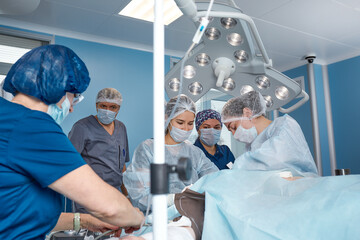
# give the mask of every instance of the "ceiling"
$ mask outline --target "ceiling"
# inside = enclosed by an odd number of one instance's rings
[[[253,18],[269,57],[273,60],[273,66],[278,70],[282,71],[305,64],[304,56],[310,54],[316,54],[317,58],[314,63],[327,64],[360,55],[360,0],[234,0],[244,13]],[[0,14],[0,25],[9,26],[52,34],[81,39],[148,51],[152,51],[153,36],[152,31],[152,23],[116,15],[131,0],[41,0],[38,8],[29,14],[12,15]],[[181,57],[190,45],[192,37],[196,29],[192,21],[188,18],[183,16],[171,24],[165,27],[165,46],[167,54]]]

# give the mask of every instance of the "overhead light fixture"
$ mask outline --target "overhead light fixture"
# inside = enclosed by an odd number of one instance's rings
[[[235,6],[231,6],[215,3],[209,13],[209,23],[201,40],[195,47],[168,72],[165,78],[165,87],[168,97],[171,98],[179,94],[180,88],[182,89],[182,93],[188,95],[194,102],[199,99],[211,89],[215,89],[225,93],[236,97],[253,90],[259,91],[264,97],[266,101],[268,111],[275,110],[279,110],[282,112],[289,112],[297,108],[303,104],[308,100],[308,95],[303,91],[298,83],[283,74],[272,68],[272,63],[268,56],[252,19]],[[200,23],[201,19],[205,17],[208,3],[202,2],[195,2],[197,11],[196,16],[187,14],[184,10],[184,15],[190,17],[194,22],[197,27]],[[288,109],[281,108],[302,93],[303,98]],[[182,65],[185,66],[183,72],[180,73]],[[181,84],[179,79],[184,79]]]
[[[153,22],[154,22],[154,0],[133,0],[129,2],[129,4],[118,13],[120,15],[134,18],[146,21]],[[164,25],[168,25],[174,21],[178,18],[183,15],[183,14],[175,3],[174,0],[164,0],[163,6],[164,12]]]

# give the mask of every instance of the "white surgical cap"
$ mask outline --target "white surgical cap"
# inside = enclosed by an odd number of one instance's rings
[[[101,102],[105,102],[114,103],[120,106],[121,106],[122,102],[122,96],[120,92],[113,88],[104,88],[98,92],[96,100],[96,103]]]
[[[196,114],[196,108],[194,102],[187,96],[183,94],[182,94],[180,95],[179,95],[170,99],[165,108],[165,118],[168,122],[169,121],[174,118],[183,113],[186,111],[192,112],[192,113]],[[176,104],[176,108],[174,111],[172,116],[171,114],[172,112],[175,107]],[[177,103],[177,99],[179,96],[179,100]],[[167,118],[172,117],[169,119]]]
[[[222,110],[221,117],[223,123],[235,121],[243,119],[243,109],[248,108],[252,111],[252,115],[251,119],[265,114],[266,110],[266,104],[265,100],[261,94],[256,91],[251,91],[238,97],[230,99],[224,106]]]

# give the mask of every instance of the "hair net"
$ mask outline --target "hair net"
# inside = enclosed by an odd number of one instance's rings
[[[196,114],[196,130],[199,130],[199,128],[203,123],[204,122],[209,119],[215,119],[219,121],[221,125],[221,117],[220,113],[216,111],[211,109],[209,109],[201,111]]]
[[[249,108],[252,112],[252,117],[250,118],[255,118],[264,114],[265,114],[266,108],[266,104],[265,100],[261,94],[259,92],[255,91],[251,91],[249,92],[244,94],[239,97],[233,98],[228,101],[224,106],[222,110],[221,117],[223,123],[234,121],[242,119],[243,115],[243,109],[245,108]]]
[[[176,117],[186,111],[192,112],[192,113],[196,114],[196,108],[194,102],[187,96],[183,94],[182,94],[175,97],[171,98],[165,107],[165,118],[168,122],[172,119]],[[177,101],[177,99],[179,96],[179,101]],[[172,112],[173,110],[173,114]],[[170,120],[169,118],[170,116]]]
[[[19,92],[35,97],[48,104],[58,103],[62,97],[68,92],[73,93],[83,93],[89,85],[90,79],[88,71],[83,61],[70,49],[64,46],[58,45],[47,45],[33,49],[24,55],[14,64],[5,78],[4,89],[14,95]]]
[[[121,106],[122,102],[122,96],[120,92],[114,88],[104,88],[98,92],[96,100],[96,103],[101,102],[105,102],[114,103],[120,106]]]

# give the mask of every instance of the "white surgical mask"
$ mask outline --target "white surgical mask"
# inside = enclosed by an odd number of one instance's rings
[[[170,135],[173,139],[175,142],[179,142],[179,143],[184,141],[188,139],[188,138],[191,134],[191,129],[190,131],[186,131],[175,127],[173,125],[172,128],[170,131]]]
[[[234,137],[237,140],[244,143],[249,143],[253,142],[253,141],[257,136],[257,131],[254,125],[252,128],[248,129],[243,128],[240,124],[239,126],[235,132]]]
[[[116,116],[117,112],[109,111],[111,110],[101,109],[97,109],[97,116],[99,121],[104,124],[107,125],[114,121]]]
[[[69,113],[69,112],[71,105],[69,100],[66,95],[66,97],[62,104],[60,109],[56,104],[50,104],[48,107],[47,113],[60,125]]]
[[[221,130],[219,130],[212,128],[209,128],[205,129],[200,129],[200,138],[203,143],[208,146],[212,146],[216,144],[219,141],[221,133]]]

